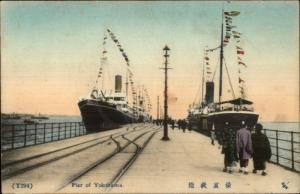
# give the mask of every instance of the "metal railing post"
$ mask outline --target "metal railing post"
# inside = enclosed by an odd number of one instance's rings
[[[72,136],[72,127],[73,123],[70,123],[70,139]]]
[[[278,165],[279,163],[279,155],[278,142],[278,130],[276,130],[276,159]]]
[[[77,135],[77,123],[75,123],[75,138]]]
[[[66,139],[66,135],[67,123],[65,121],[65,125],[64,127],[65,129],[64,131],[65,135],[64,133],[64,139]]]
[[[37,140],[37,124],[35,124],[35,137],[34,144],[36,144]]]
[[[73,129],[72,131],[73,123],[70,123],[70,137],[72,137],[72,133]]]
[[[46,141],[46,123],[44,123],[44,144]]]
[[[294,169],[294,146],[293,141],[294,143],[293,136],[294,133],[295,132],[291,131],[291,151],[292,165],[292,169]]]
[[[25,125],[24,134],[24,148],[26,145],[26,141],[27,137],[26,139],[27,135],[27,125]]]
[[[53,140],[53,123],[51,123],[51,143]]]
[[[58,124],[58,140],[60,140],[60,126],[61,126],[59,122]]]
[[[11,144],[12,150],[14,148],[14,144],[15,134],[15,125],[12,125],[12,135]]]

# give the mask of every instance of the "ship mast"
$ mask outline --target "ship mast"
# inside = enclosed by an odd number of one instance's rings
[[[126,101],[128,105],[128,69],[126,72],[126,84],[125,82],[126,88]]]
[[[223,68],[223,22],[224,12],[222,9],[222,18],[221,33],[221,42],[220,57],[220,71],[219,86],[219,104],[222,100],[222,76],[223,72],[222,74]]]
[[[205,55],[203,58],[203,62],[202,77],[202,94],[201,107],[204,101],[204,72],[205,60],[204,59]],[[205,53],[205,48],[204,50],[204,55]]]

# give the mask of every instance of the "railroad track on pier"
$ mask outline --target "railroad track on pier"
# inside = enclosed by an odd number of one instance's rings
[[[115,156],[120,153],[131,144],[135,145],[136,149],[132,157],[127,161],[125,165],[121,167],[111,181],[111,184],[117,183],[137,158],[142,152],[145,147],[155,134],[159,131],[160,127],[158,128],[149,130],[139,135],[132,140],[126,138],[123,134],[122,138],[128,141],[123,147],[121,147],[118,141],[114,139],[114,141],[117,145],[117,149],[106,157],[100,159],[92,164],[88,167],[82,170],[73,176],[68,179],[57,188],[55,192],[61,191],[73,182],[77,180],[91,171],[102,164],[111,159]],[[144,146],[140,146],[135,142],[145,135],[151,132],[153,132],[152,133],[147,139],[143,145]]]
[[[114,139],[113,138],[121,137],[123,135],[129,134],[135,132],[144,130],[150,127],[148,126],[135,126],[132,130],[124,132],[118,132],[108,135],[90,140],[86,141],[73,145],[62,148],[48,152],[40,154],[19,160],[8,163],[1,166],[1,171],[2,177],[1,175],[2,180],[5,180],[18,175],[22,174],[26,172],[37,168],[48,164],[53,162],[81,152],[88,149],[104,143]],[[40,159],[44,157],[50,156],[52,154],[56,154],[62,152],[62,153],[68,150],[69,149],[75,148],[92,142],[96,142],[94,143],[81,148],[59,156],[53,157],[47,160],[30,165],[20,168],[16,170],[10,171],[14,166],[19,165],[19,164],[24,165],[24,163],[32,161],[36,159]],[[155,126],[150,126],[151,129]],[[10,170],[6,168],[11,167]],[[104,140],[101,140],[104,139],[104,138],[108,138]]]
[[[155,131],[150,135],[144,143],[143,146],[140,146],[134,142],[132,142],[136,147],[136,151],[135,151],[133,156],[126,162],[124,166],[121,167],[121,168],[113,178],[110,183],[110,185],[114,185],[114,184],[118,183],[118,182],[127,171],[130,167],[135,161],[138,157],[143,151],[144,149],[153,137],[158,131]],[[126,139],[130,141],[132,140]],[[108,188],[111,189],[112,187]]]

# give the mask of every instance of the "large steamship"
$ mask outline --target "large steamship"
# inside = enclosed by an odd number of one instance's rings
[[[114,91],[105,88],[104,83],[104,75],[103,68],[108,68],[107,63],[107,57],[106,55],[107,51],[105,47],[108,38],[105,34],[103,41],[103,47],[100,66],[95,85],[91,93],[89,98],[81,99],[78,103],[82,118],[87,131],[91,132],[95,131],[99,131],[110,128],[116,128],[123,124],[138,122],[144,122],[150,119],[149,113],[151,106],[149,97],[146,89],[136,91],[133,80],[133,75],[130,69],[129,60],[127,55],[114,34],[107,28],[108,35],[111,37],[113,43],[117,46],[125,60],[126,64],[123,68],[126,73],[125,90],[122,90],[122,75],[115,75]],[[131,95],[129,95],[129,85],[131,89]],[[99,82],[102,86],[98,89]],[[112,76],[107,76],[105,77],[109,78]]]
[[[195,103],[188,108],[188,120],[191,128],[207,134],[212,128],[219,129],[223,129],[226,123],[233,127],[240,127],[244,124],[252,128],[257,122],[259,115],[254,110],[252,106],[254,103],[246,99],[245,90],[245,81],[242,77],[242,73],[245,69],[246,65],[242,60],[242,55],[244,55],[244,51],[239,45],[241,33],[240,33],[233,29],[237,27],[232,25],[232,18],[239,15],[240,13],[236,11],[222,13],[221,38],[221,45],[212,49],[205,49],[204,52],[203,68],[202,83],[202,99],[200,103]],[[235,40],[236,46],[236,50],[238,62],[238,79],[239,97],[236,98],[226,64],[224,58],[224,48],[230,43],[230,38]],[[220,50],[220,63],[218,68],[219,70],[219,97],[218,101],[214,101],[214,89],[215,83],[211,74],[216,75],[211,70],[208,52],[215,52],[216,50]],[[225,65],[230,87],[230,91],[232,95],[232,99],[228,100],[223,100],[223,66]],[[224,19],[226,23],[224,27]],[[205,88],[205,96],[203,95]],[[226,33],[223,32],[225,28]]]
[[[101,129],[117,127],[121,124],[135,122],[139,119],[134,113],[134,107],[130,106],[127,101],[126,94],[121,92],[122,84],[122,79],[121,75],[115,75],[115,89],[114,93],[107,94],[105,95],[102,90],[100,96],[97,90],[93,90],[92,94],[90,99],[83,99],[79,101],[78,105],[80,109],[83,121],[87,130],[90,131],[98,131]]]

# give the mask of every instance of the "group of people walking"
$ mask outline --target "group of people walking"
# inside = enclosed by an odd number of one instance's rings
[[[242,127],[238,127],[230,126],[226,121],[224,129],[221,130],[211,131],[212,144],[214,144],[213,139],[216,137],[219,143],[222,147],[222,154],[224,154],[224,167],[223,171],[226,172],[233,173],[233,170],[239,160],[240,167],[239,172],[248,175],[248,169],[249,159],[253,158],[253,162],[254,166],[253,173],[257,173],[258,170],[262,170],[262,175],[264,176],[268,174],[265,172],[266,166],[266,161],[270,160],[271,156],[271,150],[269,141],[265,134],[262,133],[263,126],[260,124],[255,124],[255,133],[251,134],[251,128],[247,127],[243,122]]]

